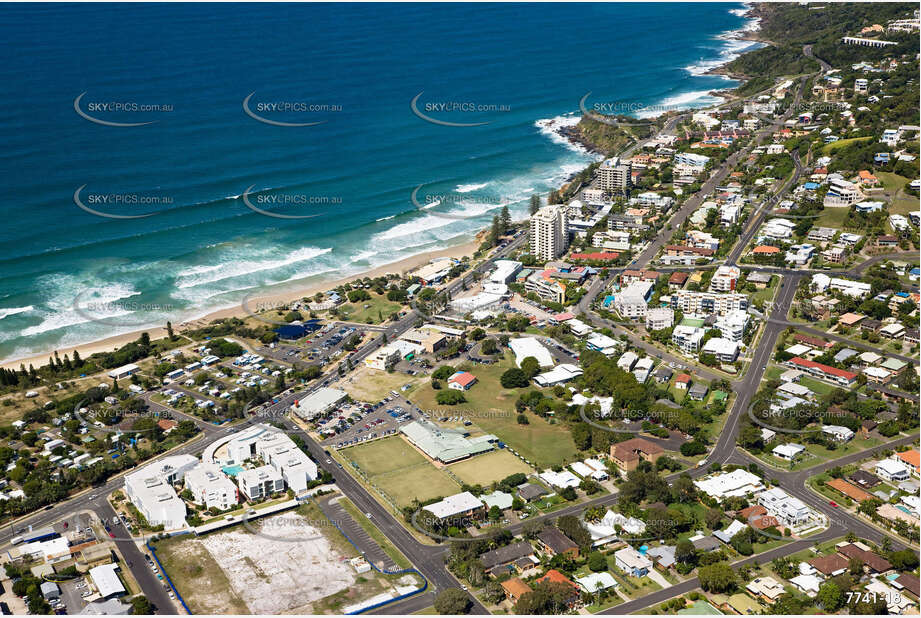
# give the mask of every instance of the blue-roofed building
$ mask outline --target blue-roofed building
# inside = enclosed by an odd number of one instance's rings
[[[873,160],[877,163],[889,163],[890,159],[890,153],[886,152],[887,153],[876,153]]]
[[[282,339],[293,340],[299,339],[319,329],[320,327],[320,320],[316,319],[312,319],[302,323],[294,323],[280,326],[274,330]]]

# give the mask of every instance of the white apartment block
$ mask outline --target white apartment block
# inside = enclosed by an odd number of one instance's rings
[[[237,464],[258,459],[274,468],[295,493],[306,491],[308,483],[318,478],[318,469],[316,464],[283,432],[264,424],[260,424],[246,430],[227,443],[228,463]]]
[[[800,527],[815,519],[815,512],[799,499],[790,495],[780,488],[773,488],[758,495],[758,503],[763,506],[784,525],[792,527]]]
[[[632,185],[632,164],[628,161],[622,161],[617,157],[613,157],[604,161],[597,169],[597,176],[600,188],[608,194],[622,193]]]
[[[256,468],[244,470],[237,475],[237,479],[242,494],[249,500],[257,500],[265,498],[285,489],[285,482],[280,473],[271,466],[264,465]]]
[[[553,260],[561,256],[565,251],[568,244],[568,235],[567,220],[561,205],[548,205],[537,211],[530,219],[530,235],[531,253],[540,260]]]
[[[734,342],[741,342],[750,318],[748,313],[743,310],[733,310],[717,318],[713,327],[720,331],[722,337]]]
[[[848,207],[864,198],[858,186],[845,180],[837,178],[832,178],[828,180],[829,189],[823,201],[824,207]]]
[[[730,292],[735,290],[737,282],[741,274],[740,268],[726,265],[722,265],[718,267],[711,280],[710,286],[710,290],[716,292]]]
[[[709,157],[692,153],[685,152],[675,154],[674,161],[676,165],[684,165],[696,168],[704,168],[710,159]]]
[[[652,331],[661,330],[672,327],[674,323],[674,310],[666,307],[649,308],[646,313],[646,321],[645,326],[648,331]]]
[[[739,350],[739,343],[720,337],[713,337],[706,342],[701,352],[714,355],[720,362],[727,363],[732,363],[738,358]]]
[[[871,290],[871,284],[864,282],[856,281],[835,277],[830,277],[822,273],[817,273],[812,276],[811,287],[818,292],[829,290],[840,292],[845,295],[857,298],[862,298],[868,296]]]
[[[162,459],[125,476],[125,492],[127,496],[151,526],[163,525],[166,530],[180,528],[185,525],[186,509],[185,503],[178,496],[172,485],[183,480],[186,473],[198,464],[198,459],[191,455],[176,455]]]
[[[715,313],[720,316],[734,310],[746,310],[749,305],[749,299],[745,294],[735,293],[729,293],[723,294],[711,292],[700,292],[685,290],[679,290],[671,295],[672,309],[680,310],[686,315],[709,315]]]
[[[696,355],[700,348],[700,343],[703,338],[705,333],[704,329],[685,325],[678,325],[673,329],[672,336],[672,343],[683,353],[687,355]]]
[[[198,504],[203,504],[209,508],[227,509],[238,502],[238,495],[237,486],[226,476],[218,465],[211,463],[201,463],[187,472],[185,476],[185,488],[192,493],[194,501]]]
[[[647,312],[647,302],[655,283],[648,281],[635,281],[622,290],[615,298],[614,303],[614,308],[621,316],[631,318],[644,317]]]

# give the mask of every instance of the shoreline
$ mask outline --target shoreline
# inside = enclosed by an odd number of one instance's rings
[[[289,303],[364,277],[375,277],[391,273],[403,273],[416,268],[434,259],[442,257],[459,258],[473,253],[482,241],[482,236],[489,228],[485,227],[474,232],[474,240],[467,243],[421,253],[338,279],[315,283],[308,286],[287,291],[249,297],[249,301],[255,303]],[[137,339],[142,333],[147,332],[153,340],[164,337],[167,333],[165,326],[140,328],[118,335],[63,347],[59,347],[22,357],[10,359],[0,359],[0,368],[19,370],[20,365],[41,367],[55,353],[72,355],[75,349],[84,359],[95,353],[110,352]],[[724,71],[727,65],[746,51],[706,71],[703,75],[719,75],[741,82],[736,88],[711,91],[711,95],[723,99],[718,103],[696,108],[692,106],[685,110],[667,110],[643,120],[655,123],[672,113],[720,106],[727,101],[726,95],[739,87],[751,77],[732,75]],[[596,157],[602,153],[596,146],[585,140],[575,129],[575,124],[560,123],[556,126],[549,126],[550,132],[563,139],[568,147]],[[241,304],[211,311],[174,325],[174,330],[178,335],[190,328],[200,327],[213,320],[248,315]],[[772,44],[759,37],[761,19],[754,3],[745,3],[749,8],[742,17],[748,20],[757,20],[758,24],[752,29],[744,27],[730,32],[739,34],[732,39]],[[567,186],[579,172],[573,172],[562,183],[561,188]]]
[[[368,277],[372,278],[392,273],[401,274],[415,269],[437,258],[459,258],[472,255],[481,244],[482,231],[477,231],[474,240],[462,244],[421,253],[341,278],[324,282],[317,282],[307,286],[280,292],[248,297],[252,304],[290,303],[362,278]],[[47,363],[48,358],[55,353],[72,355],[75,349],[83,359],[88,358],[91,354],[109,352],[135,340],[144,332],[148,333],[153,340],[164,337],[168,334],[164,325],[147,328],[141,328],[125,333],[76,345],[56,348],[49,351],[15,359],[0,360],[0,368],[19,370],[20,364],[28,368],[30,364],[37,368]],[[180,336],[184,330],[200,327],[214,320],[231,317],[244,317],[248,315],[242,304],[215,310],[174,325],[174,332]]]

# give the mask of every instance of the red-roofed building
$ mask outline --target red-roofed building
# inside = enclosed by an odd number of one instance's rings
[[[448,387],[455,390],[466,391],[473,385],[476,383],[477,379],[474,375],[468,372],[457,372],[448,378]]]
[[[810,336],[797,333],[793,335],[796,342],[805,344],[820,349],[828,349],[834,346],[834,343],[825,340],[819,337]]]
[[[578,585],[557,570],[555,569],[551,569],[543,576],[533,582],[537,585],[550,583],[565,584],[572,587],[573,590],[571,598],[567,600],[567,604],[571,607],[577,603],[580,597],[581,591]]]
[[[797,356],[789,360],[788,364],[798,369],[803,370],[817,377],[846,386],[849,386],[855,383],[858,374],[826,365],[802,358]]]
[[[690,387],[691,381],[691,377],[687,374],[681,374],[676,377],[675,382],[675,388],[679,390],[686,390]]]
[[[592,252],[590,253],[574,253],[570,255],[570,260],[587,260],[610,261],[616,260],[620,254],[616,252]]]
[[[501,583],[502,588],[503,587],[506,597],[513,603],[517,603],[522,596],[532,591],[532,590],[524,581],[517,577],[514,577]]]
[[[168,433],[178,426],[178,422],[174,420],[166,419],[160,419],[157,424],[160,429],[165,433]]]
[[[674,271],[670,276],[668,281],[669,288],[674,289],[680,289],[684,286],[687,281],[689,277],[689,273],[678,271]]]
[[[914,449],[908,451],[897,453],[897,457],[911,468],[915,475],[919,475],[919,467],[921,467],[921,455],[918,450]]]
[[[558,323],[562,323],[575,317],[574,313],[568,312],[564,312],[566,313],[561,313],[554,315],[552,319]]]
[[[761,245],[753,248],[753,254],[758,255],[774,255],[780,253],[780,249],[777,247],[765,245]]]

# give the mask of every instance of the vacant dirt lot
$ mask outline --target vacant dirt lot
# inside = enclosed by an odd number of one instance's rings
[[[339,535],[337,531],[292,511],[262,520],[261,527],[267,536],[261,536],[241,527],[199,538],[189,538],[166,542],[158,549],[169,573],[180,585],[180,590],[193,612],[211,614],[259,614],[310,613],[310,606],[321,599],[349,589],[356,583],[356,574],[348,562],[340,544],[333,545],[324,535],[331,534]]]

